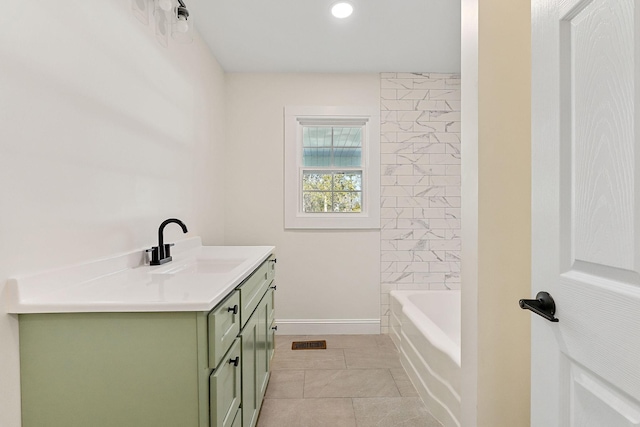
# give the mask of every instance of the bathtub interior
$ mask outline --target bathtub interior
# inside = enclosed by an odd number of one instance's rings
[[[408,299],[440,330],[448,337],[449,337],[455,346],[459,348],[461,344],[461,295],[460,291],[453,291],[433,291],[409,294]]]

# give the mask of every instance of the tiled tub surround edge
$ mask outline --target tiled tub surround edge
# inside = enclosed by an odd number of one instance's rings
[[[460,146],[460,78],[459,74],[433,73],[381,73],[381,140],[381,291],[380,324],[382,333],[389,333],[389,292],[393,290],[427,290],[460,289]]]

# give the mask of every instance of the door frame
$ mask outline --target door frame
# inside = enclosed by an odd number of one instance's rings
[[[519,309],[517,300],[530,297],[531,251],[531,133],[530,129],[531,79],[531,10],[529,2],[517,2],[505,0],[462,0],[462,14],[462,223],[462,367],[462,423],[464,427],[483,426],[529,426],[530,419],[530,314]]]

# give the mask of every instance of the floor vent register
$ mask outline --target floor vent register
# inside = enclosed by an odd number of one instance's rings
[[[326,349],[326,340],[317,340],[315,341],[296,341],[292,342],[292,350],[317,350]]]

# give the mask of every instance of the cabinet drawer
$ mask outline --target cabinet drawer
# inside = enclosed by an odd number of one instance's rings
[[[224,357],[220,364],[213,373],[210,378],[210,401],[211,419],[212,425],[219,427],[230,427],[234,426],[237,418],[241,400],[241,352],[240,341],[236,340],[229,351]]]
[[[275,273],[273,266],[274,262],[271,262],[271,258],[263,263],[239,288],[241,305],[241,324],[243,328],[247,321],[259,303],[268,287]]]
[[[268,266],[268,277],[269,281],[272,281],[275,277],[275,273],[276,261],[277,261],[274,255],[272,255],[268,258],[267,262]]]
[[[216,368],[224,355],[232,344],[240,329],[240,297],[239,292],[234,291],[228,298],[211,311],[208,317],[209,345],[209,368]]]

